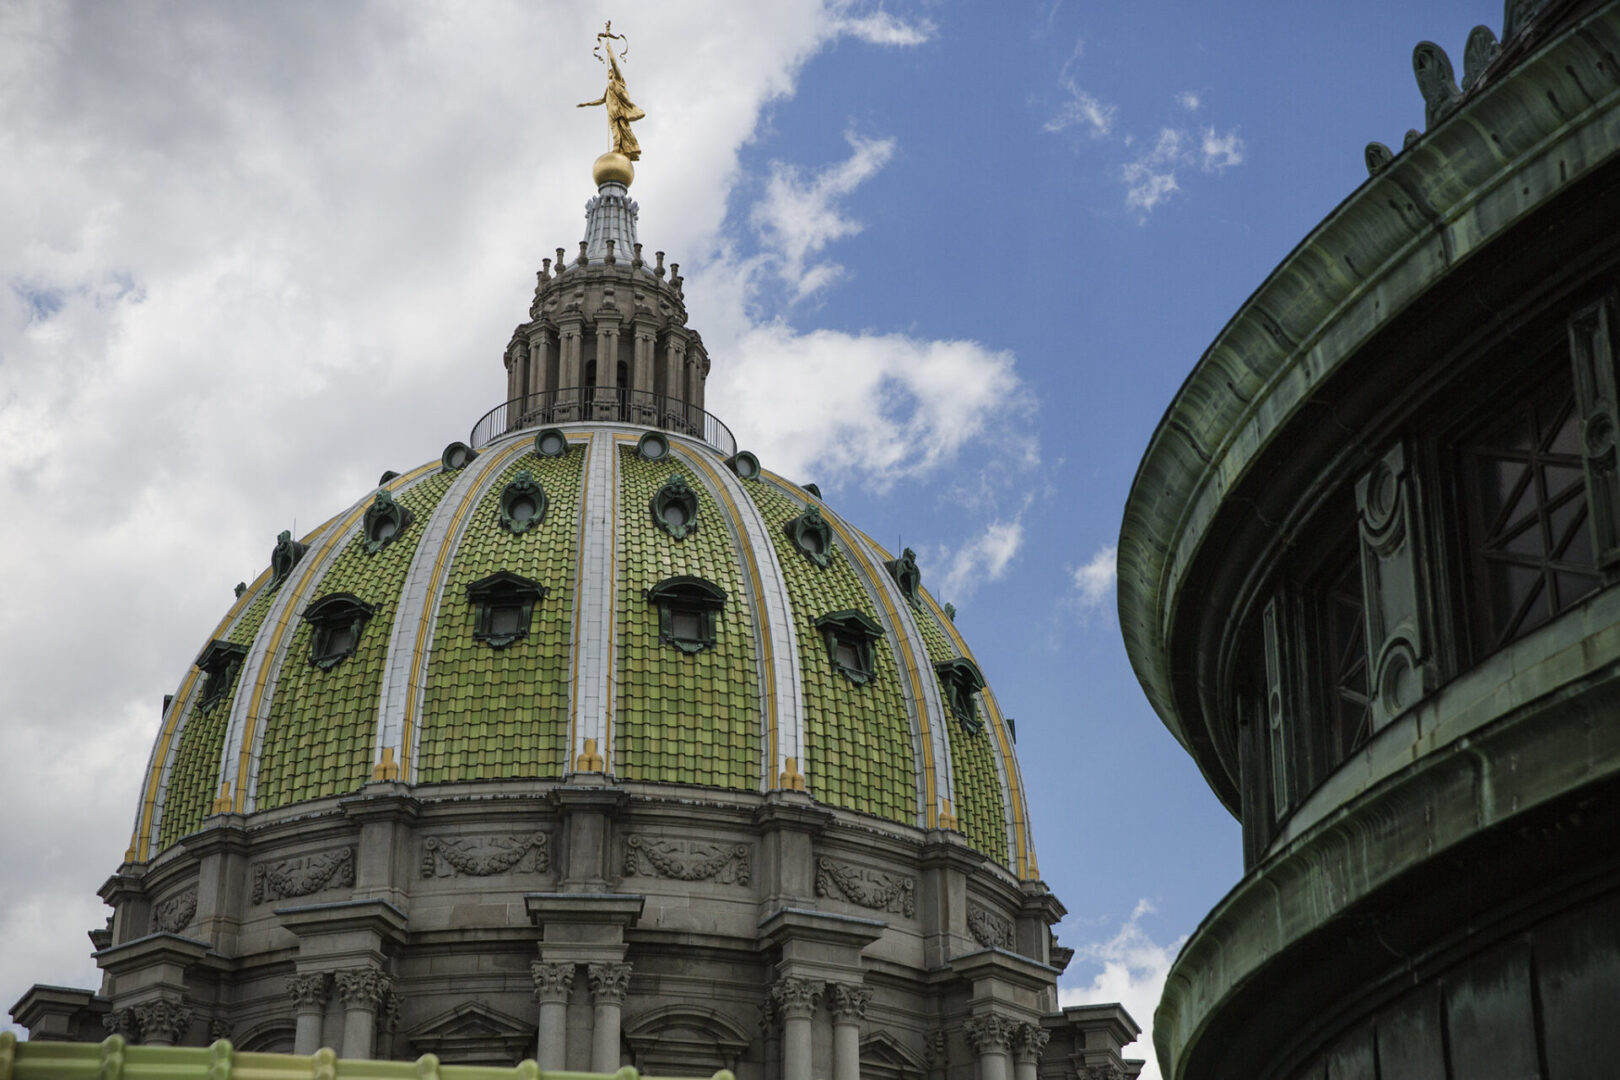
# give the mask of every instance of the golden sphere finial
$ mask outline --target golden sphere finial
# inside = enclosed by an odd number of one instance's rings
[[[628,188],[634,180],[634,168],[630,159],[624,154],[614,151],[610,151],[598,157],[593,166],[593,178],[598,187],[606,183],[615,182]]]

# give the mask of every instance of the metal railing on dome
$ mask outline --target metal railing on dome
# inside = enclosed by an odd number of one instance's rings
[[[433,1053],[410,1061],[340,1059],[330,1048],[308,1055],[236,1051],[228,1040],[220,1040],[207,1047],[132,1046],[120,1035],[112,1035],[98,1044],[48,1041],[18,1041],[12,1032],[0,1032],[0,1080],[645,1080],[629,1065],[612,1074],[542,1070],[532,1058],[512,1067],[442,1065]],[[715,1072],[710,1080],[735,1080],[729,1071]]]
[[[655,428],[699,438],[728,458],[737,452],[736,440],[727,426],[712,414],[679,398],[620,388],[600,387],[572,387],[532,394],[505,402],[485,414],[473,427],[468,444],[476,450],[504,433],[522,429],[585,421],[621,423]]]

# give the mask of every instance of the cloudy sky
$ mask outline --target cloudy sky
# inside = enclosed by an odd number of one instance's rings
[[[690,310],[714,358],[709,404],[770,469],[820,484],[831,502],[883,542],[913,546],[1018,726],[1043,875],[1070,910],[1060,936],[1080,953],[1063,981],[1066,1002],[1121,999],[1145,1027],[1174,949],[1241,873],[1237,829],[1146,705],[1125,660],[1113,611],[1113,542],[1136,461],[1167,401],[1224,320],[1307,230],[1365,178],[1361,146],[1422,125],[1410,48],[1428,37],[1458,55],[1473,23],[1501,24],[1495,0],[1336,4],[815,2],[415,3],[0,3],[0,726],[7,763],[0,786],[0,1009],[36,982],[95,985],[85,932],[104,918],[95,890],[120,861],[160,709],[242,581],[261,570],[279,529],[311,526],[366,492],[380,472],[432,460],[504,394],[501,348],[525,313],[540,257],[579,240],[591,161],[607,144],[601,111],[574,109],[603,83],[588,46],[606,15],[632,37],[629,87],[646,111],[637,183],[642,240],[682,264]]]

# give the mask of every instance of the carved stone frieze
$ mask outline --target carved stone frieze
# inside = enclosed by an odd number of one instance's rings
[[[872,997],[872,991],[862,987],[844,984],[830,984],[828,988],[829,996],[829,1008],[836,1022],[851,1022],[858,1023],[864,1019],[867,1007]]]
[[[933,1067],[943,1067],[947,1062],[947,1036],[943,1030],[935,1030],[928,1035],[925,1041],[924,1050],[927,1063]]]
[[[782,1019],[807,1019],[813,1016],[825,989],[825,982],[793,976],[778,979],[770,988],[771,997],[777,1013]]]
[[[546,963],[537,961],[531,963],[530,968],[534,986],[534,998],[541,1003],[552,1002],[566,1003],[569,998],[576,969],[576,965],[568,963]]]
[[[287,994],[299,1009],[309,1008],[318,1010],[324,1008],[330,994],[330,976],[323,972],[295,974],[289,977],[287,983]]]
[[[632,835],[626,841],[623,873],[627,876],[654,876],[683,881],[711,880],[721,884],[749,885],[751,878],[750,847],[745,844],[710,843],[686,839],[669,839]]]
[[[915,880],[909,877],[889,874],[836,862],[822,857],[818,862],[815,890],[818,896],[840,896],[852,903],[870,909],[913,916],[915,912]]]
[[[177,933],[190,924],[196,913],[198,902],[198,891],[195,886],[160,902],[153,909],[153,925],[158,932]]]
[[[421,874],[424,878],[462,875],[482,877],[505,873],[540,873],[549,869],[548,838],[543,832],[528,834],[430,837],[423,842]]]
[[[102,1017],[103,1027],[111,1035],[117,1035],[132,1043],[138,1042],[140,1035],[140,1023],[135,1009],[131,1007],[113,1009]]]
[[[998,1050],[1005,1051],[1010,1049],[1018,1025],[1015,1021],[993,1013],[981,1015],[964,1020],[963,1029],[974,1050],[980,1054]]]
[[[253,870],[252,903],[263,903],[309,895],[328,888],[353,887],[355,850],[352,846],[259,864]]]
[[[622,1004],[627,994],[631,972],[631,965],[627,963],[602,963],[588,965],[587,972],[592,998],[594,1004]]]
[[[334,972],[335,985],[346,1007],[375,1010],[386,1001],[392,989],[392,979],[377,966],[368,965]]]
[[[1010,919],[978,904],[970,904],[968,908],[967,923],[970,933],[979,944],[988,948],[999,948],[1011,950],[1015,947],[1014,925]]]

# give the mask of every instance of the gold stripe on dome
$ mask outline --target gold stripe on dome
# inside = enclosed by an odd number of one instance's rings
[[[769,618],[758,561],[746,528],[741,527],[741,512],[716,469],[699,454],[694,454],[688,459],[707,473],[736,524],[735,535],[746,565],[753,594],[762,667],[769,766],[766,770],[767,790],[779,787],[778,724],[774,656],[771,646]]]
[[[299,565],[308,565],[309,571],[299,577],[295,587],[289,579],[283,587],[295,588],[294,599],[286,604],[272,631],[264,657],[256,673],[252,693],[245,712],[232,807],[237,814],[245,811],[253,744],[258,717],[271,671],[279,668],[276,659],[280,653],[281,640],[294,622],[293,617],[303,606],[303,600],[319,581],[316,572],[339,542],[347,539],[371,504],[373,498],[368,494],[344,515],[335,516],[306,536],[305,541],[318,535],[341,517],[341,523],[327,534],[327,538],[318,551],[307,551]],[[422,465],[392,482],[391,491],[402,488],[433,469],[440,468],[439,462]]]
[[[480,482],[470,484],[454,514],[437,553],[425,594],[428,599],[420,616],[407,684],[401,738],[400,767],[403,779],[410,780],[414,774],[412,753],[415,720],[418,707],[418,690],[423,686],[422,671],[427,659],[434,620],[449,558],[454,553],[463,523],[478,502],[485,486]],[[504,466],[530,448],[531,441],[519,439],[499,450],[484,451],[492,459],[482,466],[485,475],[497,477]]]
[[[902,647],[896,650],[897,659],[904,668],[912,688],[912,700],[916,702],[917,737],[923,748],[923,769],[925,802],[924,823],[928,829],[937,828],[937,782],[930,731],[925,730],[929,724],[927,703],[920,674],[915,664],[913,651],[902,638],[903,624],[890,596],[877,575],[885,572],[873,564],[840,517],[830,512],[824,512],[823,517],[840,537],[846,549],[874,584],[876,592],[886,614],[888,623]],[[790,491],[809,504],[813,497],[797,485],[763,469],[761,474],[782,487]]]

